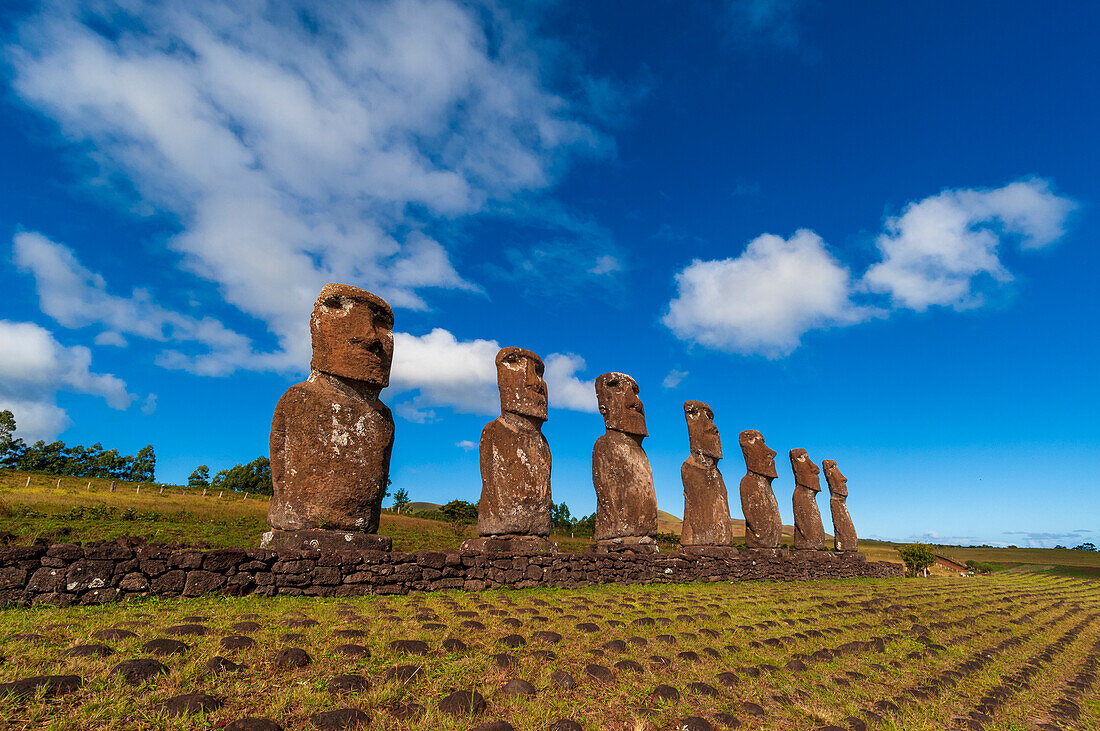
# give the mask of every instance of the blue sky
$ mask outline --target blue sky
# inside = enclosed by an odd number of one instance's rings
[[[503,344],[531,348],[547,362],[554,495],[578,514],[593,511],[590,447],[603,430],[590,382],[605,370],[629,372],[642,387],[659,506],[681,514],[680,462],[688,455],[683,400],[707,401],[725,438],[724,475],[734,494],[743,469],[736,433],[755,427],[780,454],[775,490],[785,519],[791,521],[788,449],[803,446],[815,461],[834,457],[849,479],[851,512],[862,537],[1049,546],[1100,539],[1100,449],[1095,238],[1100,112],[1093,76],[1100,60],[1093,35],[1100,11],[1091,4],[707,2],[480,4],[445,1],[291,3],[131,2],[121,3],[7,3],[1,17],[3,94],[0,98],[0,407],[14,410],[23,436],[157,450],[159,479],[181,482],[198,463],[217,469],[263,454],[274,403],[308,368],[308,314],[321,284],[338,280],[376,291],[396,307],[393,385],[382,394],[398,416],[392,480],[417,500],[477,499],[480,488],[475,441],[497,408],[492,357]]]

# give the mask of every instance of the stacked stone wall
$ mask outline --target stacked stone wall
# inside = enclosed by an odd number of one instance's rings
[[[866,561],[862,555],[812,551],[762,550],[724,551],[726,555],[686,554],[597,554],[559,553],[529,556],[455,551],[324,553],[317,551],[276,552],[260,549],[183,550],[159,545],[132,546],[121,543],[94,543],[0,547],[0,605],[51,605],[96,604],[144,596],[195,597],[207,594],[345,596],[459,589],[554,587],[571,588],[600,584],[627,584],[737,581],[791,581],[852,578],[883,578],[903,576],[902,564]]]

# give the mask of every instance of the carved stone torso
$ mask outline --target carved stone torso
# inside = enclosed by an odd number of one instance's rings
[[[621,537],[653,536],[657,529],[657,506],[651,467],[645,452],[637,439],[616,430],[609,430],[597,439],[593,451],[593,481],[597,497],[594,539],[598,541]]]
[[[830,505],[833,527],[835,547],[836,551],[857,551],[857,537],[853,523],[846,506],[846,496],[833,493],[830,498]]]
[[[504,535],[522,535],[549,536],[551,524],[551,455],[549,446],[541,431],[521,429],[507,423],[502,416],[484,427],[480,441],[480,461],[483,486],[479,505],[478,532],[481,536]]]
[[[730,518],[727,490],[721,473],[716,464],[708,465],[700,464],[694,457],[683,461],[681,472],[684,489],[684,516],[680,543],[684,545],[700,545],[721,546],[732,545],[735,541],[732,522]]]
[[[385,492],[394,437],[394,423],[390,409],[376,397],[365,396],[349,383],[328,374],[314,372],[307,381],[292,386],[278,402],[272,423],[270,449],[274,494],[269,507],[268,522],[274,529],[291,530],[318,528],[377,533],[381,506]]]
[[[749,548],[778,548],[782,535],[782,524],[777,502],[771,487],[772,478],[749,471],[742,479],[740,485],[740,494],[745,523],[745,542]]]
[[[795,533],[794,540],[796,549],[809,550],[823,550],[825,546],[825,534],[819,510],[816,501],[817,492],[810,488],[796,484],[793,496],[793,505],[795,525]]]

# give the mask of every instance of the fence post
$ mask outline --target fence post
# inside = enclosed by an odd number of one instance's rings
[[[202,496],[206,496],[207,494],[207,489],[205,486],[202,493]]]
[[[55,488],[60,488],[61,477],[60,479],[59,477],[56,483]]]
[[[86,488],[86,489],[90,491],[91,489],[91,481],[88,481]]]
[[[114,493],[116,491],[117,483],[116,481],[112,480],[110,484],[110,492]]]
[[[139,494],[140,492],[140,485],[137,485],[135,489],[135,494]]]
[[[223,497],[224,491],[220,491],[218,497],[218,499],[221,499]]]
[[[26,482],[25,487],[29,487],[30,481],[31,479],[29,475],[28,476]]]
[[[164,485],[161,485],[160,487],[159,494],[163,495],[164,491]]]

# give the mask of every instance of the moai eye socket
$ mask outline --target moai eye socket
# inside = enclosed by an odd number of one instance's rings
[[[330,309],[343,309],[344,300],[340,295],[334,294],[326,298],[322,303],[323,306]]]
[[[618,379],[609,379],[606,384],[608,388],[616,388],[620,385]]]

